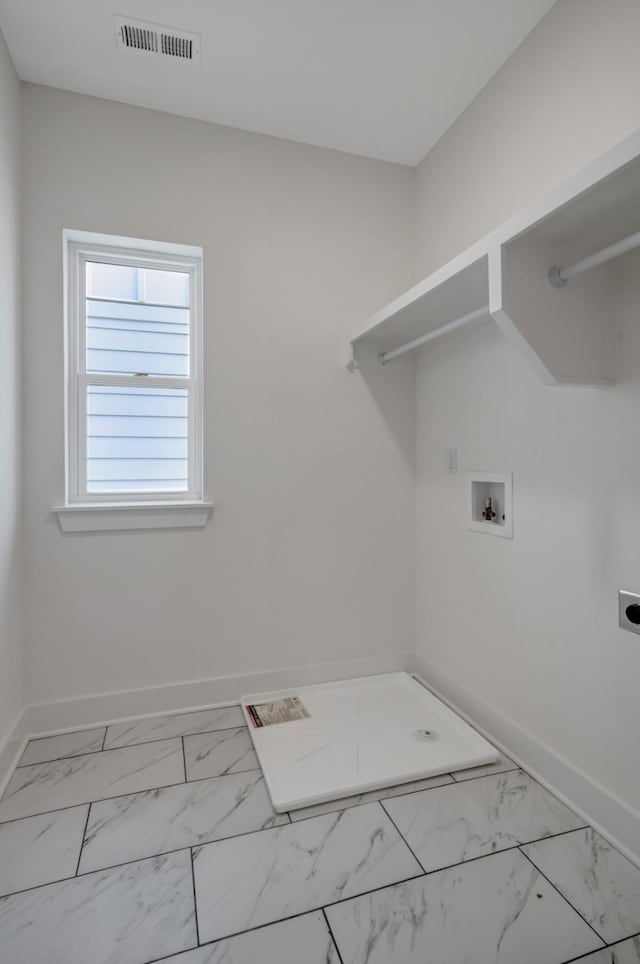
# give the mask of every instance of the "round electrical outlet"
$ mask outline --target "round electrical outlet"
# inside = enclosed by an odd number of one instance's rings
[[[626,616],[629,621],[635,625],[640,625],[640,604],[630,604],[625,611]]]

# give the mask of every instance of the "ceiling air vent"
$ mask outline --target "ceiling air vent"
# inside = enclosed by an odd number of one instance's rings
[[[163,59],[169,59],[194,64],[200,64],[200,35],[187,32],[151,23],[115,16],[117,44],[123,49]]]

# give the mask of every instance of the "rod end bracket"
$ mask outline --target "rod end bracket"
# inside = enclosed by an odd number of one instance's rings
[[[351,344],[349,344],[344,355],[343,362],[345,367],[349,373],[354,373],[360,370],[359,364],[356,358],[355,353]]]
[[[562,269],[558,266],[554,266],[549,268],[547,276],[551,286],[556,288],[561,289],[567,286],[568,280],[563,278],[561,274]]]

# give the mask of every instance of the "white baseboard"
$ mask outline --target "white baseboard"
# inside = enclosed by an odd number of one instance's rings
[[[399,653],[353,658],[306,666],[297,666],[131,690],[100,694],[84,697],[27,705],[19,720],[14,736],[20,740],[28,736],[51,735],[84,727],[97,726],[148,716],[183,712],[237,703],[243,695],[362,676],[405,670],[410,655]]]
[[[543,785],[581,816],[627,857],[640,867],[640,814],[615,796],[548,746],[462,686],[447,674],[437,669],[421,654],[411,654],[405,668],[416,675],[424,685],[539,781]]]
[[[640,866],[640,814],[528,732],[429,663],[423,655],[407,653],[354,658],[306,666],[298,666],[83,697],[29,705],[23,709],[0,752],[0,796],[29,738],[160,714],[170,714],[236,703],[243,695],[362,676],[402,671],[414,673],[435,694],[581,816],[635,863]]]

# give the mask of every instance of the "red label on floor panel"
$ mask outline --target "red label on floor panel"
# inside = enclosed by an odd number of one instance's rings
[[[245,706],[253,724],[256,728],[310,718],[310,714],[299,697],[295,696],[280,699],[260,704],[250,704]]]

